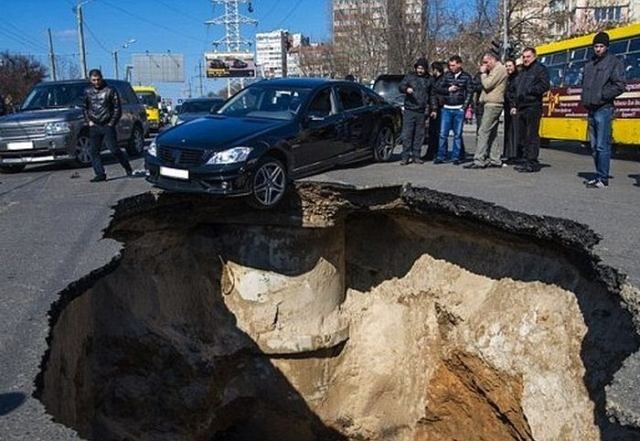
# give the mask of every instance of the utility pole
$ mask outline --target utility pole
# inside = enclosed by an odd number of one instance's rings
[[[49,53],[51,71],[52,73],[52,77],[53,81],[57,81],[55,58],[53,46],[51,29],[49,27],[48,29]]]
[[[508,18],[509,0],[503,0],[503,40],[502,49],[503,47],[502,54],[502,62],[504,63],[507,57],[508,48],[509,44],[508,33]]]
[[[115,50],[111,53],[113,54],[114,66],[114,77],[117,81],[119,78],[119,73],[118,75],[119,70],[118,61],[118,50]]]
[[[201,97],[204,96],[203,85],[202,64],[202,60],[200,60],[199,63],[198,68],[199,66],[199,83],[200,95]]]
[[[87,78],[87,73],[86,56],[84,35],[82,6],[84,2],[78,1],[75,11],[77,16],[77,22],[79,43],[80,57],[80,61],[82,72],[82,78],[85,79]]]

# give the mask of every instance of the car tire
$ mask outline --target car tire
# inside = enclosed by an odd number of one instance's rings
[[[129,143],[127,147],[127,153],[131,156],[138,156],[143,154],[144,150],[144,144],[145,142],[143,130],[140,126],[136,125],[133,130]]]
[[[77,166],[84,167],[91,165],[91,144],[88,132],[81,132],[77,139],[75,154],[75,162]]]
[[[0,173],[8,173],[6,174],[12,173],[16,173],[20,172],[25,169],[26,165],[24,164],[12,164],[10,165],[0,165]]]
[[[395,142],[395,136],[392,128],[387,125],[381,126],[376,135],[373,144],[374,159],[379,162],[387,162],[391,160],[396,143]]]
[[[278,205],[282,200],[287,190],[288,182],[288,178],[286,168],[282,162],[272,157],[267,156],[260,160],[253,174],[251,185],[251,193],[248,199],[249,205],[258,209],[269,209]]]

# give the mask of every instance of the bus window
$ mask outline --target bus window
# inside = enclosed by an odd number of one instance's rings
[[[552,55],[550,64],[553,65],[562,64],[566,63],[566,59],[567,53],[565,52],[561,52]]]
[[[635,80],[640,79],[640,52],[635,52],[637,53],[627,54],[625,61],[625,76],[626,80]]]
[[[590,60],[594,57],[595,54],[592,46],[587,48],[587,59]]]
[[[584,59],[587,51],[586,48],[579,48],[581,49],[576,49],[572,51],[571,52],[570,61],[579,61]]]
[[[582,84],[585,61],[580,61],[576,62],[572,62],[568,64],[564,77],[564,86],[576,86]]]
[[[626,52],[627,48],[628,40],[622,40],[618,41],[615,41],[611,43],[609,47],[609,51],[614,54],[621,54]]]
[[[640,38],[633,38],[635,39],[631,39],[629,45],[629,52],[640,51]]]
[[[552,67],[548,67],[548,71],[550,80],[550,83],[551,87],[559,87],[562,83],[564,66],[550,66]]]

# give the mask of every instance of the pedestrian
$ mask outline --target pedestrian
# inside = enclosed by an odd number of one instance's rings
[[[483,109],[483,113],[477,139],[476,150],[474,156],[474,162],[465,167],[471,169],[482,169],[488,167],[502,167],[501,154],[496,142],[500,117],[504,107],[504,99],[507,82],[507,71],[494,52],[486,52],[482,58],[482,64],[480,68],[480,79],[482,90],[478,102]]]
[[[106,174],[101,159],[100,153],[103,142],[120,163],[128,176],[132,176],[132,170],[126,154],[117,146],[116,126],[122,114],[120,99],[116,90],[108,85],[103,78],[101,71],[97,69],[92,69],[89,74],[91,85],[86,89],[84,99],[85,103],[84,114],[85,124],[89,125],[90,149],[91,160],[95,176],[90,182],[100,182],[106,180]]]
[[[473,85],[474,89],[472,101],[473,111],[474,116],[475,114],[476,126],[476,144],[477,142],[477,138],[480,128],[483,113],[484,109],[480,99],[481,94],[483,89],[481,81],[482,65],[481,61],[479,68],[479,70],[473,78]]]
[[[347,74],[344,79],[345,79],[345,81],[355,82],[356,80],[354,75],[352,74]]]
[[[516,82],[518,78],[518,72],[515,60],[508,58],[505,62],[505,66],[508,76],[505,95],[504,118],[504,145],[503,158],[508,163],[515,162],[519,160],[521,156],[518,139],[518,131],[516,113],[516,109],[517,86]]]
[[[473,80],[471,76],[462,69],[462,59],[457,54],[449,58],[448,66],[449,70],[444,75],[437,92],[443,96],[443,105],[441,115],[441,122],[439,138],[439,146],[436,159],[434,160],[434,164],[439,164],[447,162],[448,150],[448,140],[449,132],[453,130],[453,146],[450,158],[455,166],[462,163],[462,137],[465,109],[469,107],[473,93]]]
[[[593,39],[594,56],[585,64],[581,100],[583,105],[588,111],[588,133],[596,170],[596,177],[586,182],[587,187],[602,188],[608,186],[610,170],[611,144],[611,125],[614,114],[614,99],[625,91],[624,70],[622,62],[614,55],[608,51],[609,43],[609,35],[605,32],[598,32]]]
[[[445,67],[445,63],[436,61],[431,63],[431,74],[433,81],[434,106],[435,118],[430,118],[428,122],[428,135],[427,150],[424,159],[427,161],[431,161],[435,159],[438,148],[439,140],[439,135],[441,119],[441,111],[443,103],[443,96],[437,93],[438,87],[442,81]]]
[[[522,58],[523,62],[523,69],[518,78],[516,90],[516,116],[518,120],[519,134],[519,140],[523,150],[523,164],[514,168],[516,171],[526,173],[538,172],[540,168],[538,160],[540,144],[539,127],[542,114],[542,103],[543,95],[550,89],[549,75],[546,67],[537,61],[537,54],[534,48],[528,47],[523,50]]]
[[[428,117],[435,118],[435,100],[433,92],[433,80],[427,71],[429,66],[427,59],[419,58],[414,65],[415,72],[405,76],[399,86],[399,91],[405,95],[402,132],[403,144],[402,157],[400,165],[406,165],[412,162],[419,164],[424,162],[421,158],[421,149],[424,142],[425,132],[425,122]]]

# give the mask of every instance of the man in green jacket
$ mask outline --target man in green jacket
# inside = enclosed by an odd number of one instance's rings
[[[488,52],[483,55],[480,71],[480,80],[482,89],[479,100],[484,110],[478,133],[476,151],[474,157],[474,162],[466,166],[467,169],[483,169],[489,167],[502,167],[501,151],[496,144],[499,121],[504,105],[504,99],[508,75],[506,69],[494,53]]]

